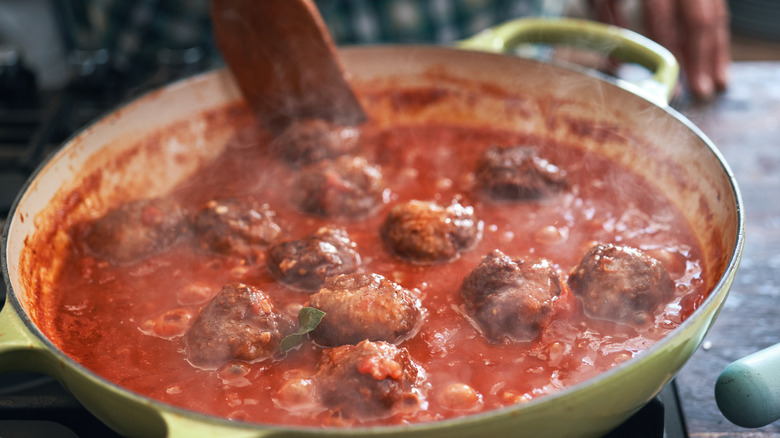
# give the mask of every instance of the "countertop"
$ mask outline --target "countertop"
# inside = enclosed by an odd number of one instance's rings
[[[732,64],[728,89],[715,100],[705,103],[683,103],[676,108],[695,124],[714,142],[732,169],[743,197],[746,217],[746,238],[742,261],[729,296],[719,316],[699,349],[678,375],[677,385],[690,437],[780,437],[780,421],[758,429],[745,429],[731,424],[718,410],[714,397],[715,382],[718,376],[728,364],[737,359],[780,342],[780,62],[739,62]]]

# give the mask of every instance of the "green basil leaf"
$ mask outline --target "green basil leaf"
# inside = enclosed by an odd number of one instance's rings
[[[282,352],[286,352],[290,350],[301,343],[303,338],[303,335],[299,333],[293,333],[283,338],[280,345]]]
[[[300,311],[298,315],[300,330],[303,330],[302,333],[307,333],[313,330],[318,326],[322,319],[325,315],[325,313],[319,309],[310,307],[303,307]]]
[[[280,347],[283,352],[286,352],[300,344],[303,340],[303,336],[313,330],[318,326],[325,314],[326,313],[316,308],[308,307],[304,307],[299,312],[298,316],[299,326],[298,331],[287,336],[282,339]]]

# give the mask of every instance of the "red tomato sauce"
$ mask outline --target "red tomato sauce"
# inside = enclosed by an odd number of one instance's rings
[[[679,325],[706,293],[701,266],[703,253],[683,216],[650,184],[628,171],[598,156],[569,146],[513,133],[445,126],[397,126],[385,130],[368,125],[362,134],[363,155],[380,166],[386,181],[385,202],[376,214],[358,221],[325,219],[301,214],[289,200],[296,170],[263,149],[268,139],[243,117],[236,118],[240,129],[223,155],[170,193],[191,210],[211,199],[251,194],[271,205],[293,238],[303,237],[329,222],[347,230],[362,258],[361,271],[381,274],[418,294],[427,313],[418,334],[400,343],[427,372],[423,409],[398,414],[366,424],[398,424],[439,420],[529,401],[583,381],[637,355]],[[193,239],[183,239],[171,249],[129,265],[117,266],[89,255],[82,246],[74,245],[47,307],[56,309],[51,337],[64,352],[95,373],[130,390],[176,406],[218,416],[267,424],[328,426],[338,424],[327,411],[311,403],[309,389],[322,349],[307,339],[284,356],[255,363],[233,362],[215,370],[199,369],[188,362],[181,335],[204,304],[226,283],[240,281],[265,291],[293,320],[310,295],[277,284],[261,259],[254,264],[201,249]],[[534,342],[498,344],[488,342],[465,316],[459,288],[464,277],[490,252],[497,248],[513,258],[543,257],[552,261],[564,279],[595,241],[638,247],[661,261],[677,286],[673,299],[657,310],[654,323],[639,327],[593,319],[584,315],[577,299],[567,289],[555,302],[556,318]],[[377,230],[392,205],[409,199],[432,200],[445,205],[459,195],[464,205],[472,205],[485,228],[477,246],[451,262],[426,266],[410,263],[389,253]],[[481,152],[491,145],[537,145],[541,156],[568,172],[569,189],[555,197],[535,202],[489,202],[474,191],[474,166]],[[68,231],[77,242],[87,223]]]

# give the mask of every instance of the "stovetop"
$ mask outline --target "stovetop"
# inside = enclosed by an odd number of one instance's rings
[[[66,438],[95,437],[111,438],[120,436],[97,419],[54,379],[43,375],[28,373],[11,373],[0,376],[0,437],[7,438],[61,437]],[[681,412],[675,383],[673,381],[662,390],[660,394],[626,422],[603,438],[687,438],[685,423]]]
[[[73,60],[73,75],[66,85],[57,89],[38,89],[34,75],[23,63],[20,51],[14,47],[0,45],[0,189],[0,218],[5,218],[16,195],[28,177],[41,162],[70,136],[89,123],[105,113],[132,99],[172,81],[221,66],[222,62],[215,49],[193,48],[163,51],[153,68],[120,71],[108,64],[106,52],[102,50],[74,52]]]

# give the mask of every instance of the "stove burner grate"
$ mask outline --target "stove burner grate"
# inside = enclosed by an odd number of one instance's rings
[[[0,375],[0,437],[7,438],[21,437],[30,438],[54,436],[72,438],[100,436],[106,438],[121,437],[97,419],[53,378],[36,373],[11,373]],[[673,381],[662,390],[660,394],[626,422],[603,438],[688,438],[677,394],[676,385]]]

